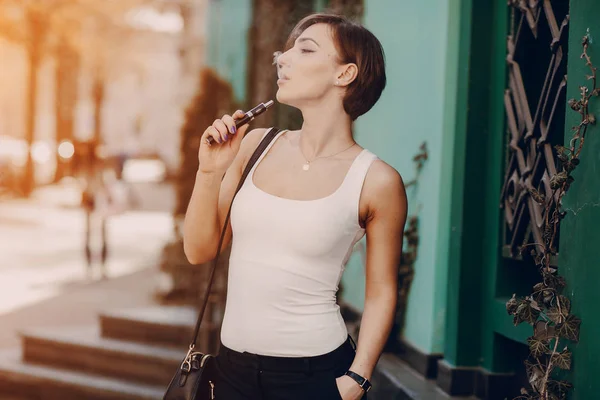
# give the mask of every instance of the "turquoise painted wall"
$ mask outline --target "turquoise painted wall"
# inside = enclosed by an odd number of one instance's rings
[[[247,45],[248,31],[251,23],[252,11],[252,4],[250,0],[212,0],[208,2],[207,19],[207,31],[206,64],[218,72],[220,76],[232,84],[236,101],[243,103],[246,97],[247,51]]]
[[[450,229],[447,208],[450,187],[453,133],[452,126],[446,127],[444,123],[446,105],[445,90],[456,88],[446,78],[449,0],[430,0],[423,2],[414,2],[391,0],[365,0],[364,23],[382,42],[386,55],[388,84],[378,104],[367,114],[358,119],[356,125],[356,137],[359,143],[373,152],[400,172],[406,183],[415,177],[413,156],[418,153],[422,142],[427,142],[429,158],[422,172],[418,186],[408,188],[409,214],[418,211],[420,218],[420,245],[414,280],[411,288],[404,335],[407,341],[425,353],[442,353],[445,319],[448,237]],[[355,253],[349,263],[343,279],[344,300],[356,308],[362,310],[364,301],[364,269],[359,255]]]

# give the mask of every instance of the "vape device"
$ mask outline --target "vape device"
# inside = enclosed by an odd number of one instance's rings
[[[256,117],[263,113],[274,104],[274,100],[270,100],[265,103],[261,103],[255,107],[245,113],[245,114],[241,119],[235,120],[236,129],[252,121]],[[210,135],[207,139],[208,144],[211,145],[215,142],[214,138]]]

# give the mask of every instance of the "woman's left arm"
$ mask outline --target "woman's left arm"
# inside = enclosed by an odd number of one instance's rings
[[[377,161],[372,166],[367,176],[363,190],[363,200],[367,206],[366,231],[367,247],[365,300],[355,358],[350,370],[370,380],[391,330],[396,310],[397,296],[397,274],[402,248],[404,227],[407,216],[407,202],[405,188],[401,177],[395,169],[381,161]],[[344,386],[357,383],[345,376]]]

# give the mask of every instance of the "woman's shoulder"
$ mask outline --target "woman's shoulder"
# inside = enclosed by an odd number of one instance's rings
[[[249,155],[245,153],[254,151],[260,142],[264,137],[269,130],[269,128],[256,128],[247,132],[243,138],[240,147],[240,152],[245,155]]]
[[[403,192],[405,189],[404,183],[401,175],[395,168],[381,159],[375,154],[366,149],[365,152],[373,157],[373,161],[365,177],[364,190],[372,194],[374,198],[381,196],[385,196],[390,194],[390,192]]]
[[[273,129],[278,129],[274,127],[270,127],[268,128],[256,128],[251,130],[247,133],[243,139],[242,144],[246,143],[248,145],[257,145],[267,134],[267,133]],[[287,131],[287,129],[279,129],[279,132],[283,130]]]
[[[243,139],[242,143],[246,142],[257,143],[263,138],[270,129],[271,128],[256,128],[247,132]]]

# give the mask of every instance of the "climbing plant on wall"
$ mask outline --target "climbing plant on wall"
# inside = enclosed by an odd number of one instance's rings
[[[562,208],[562,199],[569,189],[574,180],[572,174],[579,164],[582,149],[589,126],[596,123],[596,119],[589,109],[590,99],[600,96],[600,90],[597,86],[597,69],[592,63],[587,51],[590,43],[589,36],[585,35],[582,41],[583,50],[581,57],[592,72],[586,78],[591,82],[591,88],[585,85],[580,86],[580,99],[570,99],[568,103],[573,111],[581,115],[580,123],[573,127],[573,136],[567,146],[555,146],[556,154],[561,170],[551,177],[550,183],[552,192],[548,197],[532,188],[528,189],[535,202],[546,209],[542,243],[533,243],[520,247],[522,253],[531,252],[542,276],[542,281],[534,285],[532,293],[520,299],[514,295],[506,304],[507,312],[513,316],[515,326],[525,321],[533,326],[533,334],[528,340],[530,352],[526,365],[527,373],[531,389],[521,389],[521,395],[516,399],[531,400],[559,400],[566,399],[572,385],[569,381],[556,379],[556,373],[560,370],[570,370],[572,358],[568,343],[578,341],[581,320],[571,313],[571,301],[564,293],[567,282],[550,263],[551,258],[557,255],[557,234],[561,220],[568,214]]]

